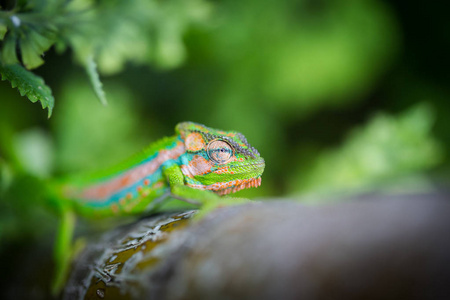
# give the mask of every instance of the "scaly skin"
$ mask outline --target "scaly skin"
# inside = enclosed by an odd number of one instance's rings
[[[227,204],[218,197],[250,187],[258,187],[261,183],[261,178],[265,165],[257,150],[249,145],[245,137],[237,132],[228,132],[214,129],[191,122],[177,124],[175,136],[162,139],[128,161],[110,170],[61,182],[53,188],[54,203],[62,216],[62,220],[55,249],[55,257],[57,264],[57,274],[53,289],[54,293],[58,293],[64,283],[70,261],[70,252],[72,235],[76,215],[91,218],[111,217],[138,214],[157,210],[161,201],[169,196],[205,207],[214,207]]]

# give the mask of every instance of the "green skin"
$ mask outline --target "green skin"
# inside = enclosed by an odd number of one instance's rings
[[[129,160],[112,169],[98,173],[68,179],[51,186],[52,203],[62,217],[55,246],[55,257],[57,270],[52,293],[57,294],[64,286],[72,255],[72,238],[77,215],[93,219],[134,215],[163,210],[167,203],[167,198],[185,201],[202,207],[202,214],[217,207],[243,202],[240,198],[219,197],[246,188],[259,186],[265,165],[257,150],[248,144],[244,136],[237,132],[228,132],[209,128],[203,125],[185,121],[176,126],[176,135],[160,140]]]

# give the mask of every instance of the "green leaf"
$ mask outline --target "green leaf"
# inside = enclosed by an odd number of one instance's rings
[[[40,101],[43,109],[48,108],[48,117],[50,117],[54,106],[54,98],[51,89],[47,86],[42,78],[36,75],[17,64],[13,65],[0,65],[0,72],[2,80],[8,80],[13,88],[18,88],[19,92],[22,96],[26,95],[29,100],[34,103],[35,102]]]
[[[53,32],[49,30],[43,32],[43,34],[33,30],[27,31],[27,38],[20,41],[23,63],[27,69],[32,69],[37,67],[43,64],[45,62],[42,58],[44,52],[48,50],[55,42],[55,36]]]
[[[55,42],[54,34],[53,34],[49,31],[46,36],[35,31],[30,31],[28,34],[28,38],[29,38],[31,42],[33,47],[36,51],[36,52],[41,53],[41,54],[49,49]]]
[[[45,62],[44,61],[41,57],[41,53],[35,48],[31,39],[24,39],[20,41],[21,50],[22,54],[22,58],[24,66],[28,69],[32,69],[37,67],[43,64]]]
[[[16,39],[10,36],[4,41],[4,42],[1,54],[1,60],[5,65],[15,64],[19,62],[17,57],[16,50]]]
[[[103,85],[101,81],[97,70],[97,66],[94,60],[92,55],[89,55],[86,60],[85,63],[85,67],[95,93],[100,102],[104,105],[107,105],[107,101],[104,90],[103,89]]]

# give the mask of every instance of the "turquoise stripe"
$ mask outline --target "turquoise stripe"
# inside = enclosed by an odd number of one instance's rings
[[[120,199],[125,198],[129,194],[131,194],[133,199],[139,196],[137,189],[140,185],[141,186],[145,187],[144,182],[147,178],[149,180],[151,185],[158,181],[162,179],[162,170],[164,166],[170,166],[176,164],[180,166],[181,162],[180,158],[174,160],[169,160],[165,162],[152,174],[144,178],[112,195],[108,198],[103,201],[99,201],[96,198],[95,201],[90,201],[84,204],[91,207],[98,208],[102,208],[110,206],[114,203],[118,203]],[[150,162],[158,156],[159,151],[153,155],[134,166],[123,171],[126,172],[131,170],[142,165]],[[171,150],[177,146],[176,140],[170,147],[165,150]]]

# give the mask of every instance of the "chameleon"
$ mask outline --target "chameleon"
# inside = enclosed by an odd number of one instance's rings
[[[54,294],[61,290],[68,272],[72,239],[77,216],[94,219],[143,214],[158,211],[165,199],[172,198],[185,201],[203,207],[214,207],[227,204],[226,195],[248,188],[261,186],[261,179],[265,166],[265,162],[256,149],[250,145],[244,135],[238,132],[217,130],[198,123],[183,122],[176,125],[174,136],[164,138],[152,144],[140,153],[120,164],[108,170],[61,180],[52,186],[53,204],[57,209],[61,219],[55,244],[56,274],[52,289]]]

